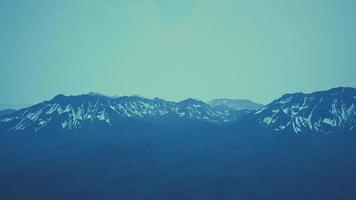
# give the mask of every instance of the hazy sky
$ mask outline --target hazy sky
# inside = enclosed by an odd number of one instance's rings
[[[308,92],[340,86],[356,87],[356,0],[182,0],[30,0],[0,0],[0,103],[34,103],[51,98],[59,93],[69,94],[80,94],[93,91],[111,95],[124,95],[139,94],[150,98],[157,96],[171,100],[181,100],[188,97],[210,100],[217,97],[246,98],[262,103],[267,103],[285,93],[296,92]]]

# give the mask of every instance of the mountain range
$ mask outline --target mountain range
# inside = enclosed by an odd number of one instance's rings
[[[287,94],[264,106],[247,100],[217,99],[207,103],[199,100],[189,98],[179,102],[168,101],[158,98],[150,99],[138,96],[111,97],[96,93],[74,96],[65,96],[61,94],[48,101],[45,101],[30,107],[0,115],[0,128],[2,132],[21,131],[31,131],[35,132],[56,130],[77,130],[88,126],[109,127],[116,127],[133,120],[140,121],[160,122],[171,123],[175,121],[187,121],[208,123],[217,125],[249,123],[253,127],[261,127],[272,132],[305,133],[314,133],[329,134],[335,132],[356,132],[356,88],[339,87],[325,91],[321,91],[308,94],[299,93]]]
[[[250,102],[246,106],[245,101],[219,100],[207,103],[196,99],[188,99],[178,102],[167,101],[159,98],[150,99],[139,96],[108,96],[96,93],[73,96],[56,95],[53,99],[16,111],[10,110],[0,113],[0,199],[29,200],[45,199],[58,200],[68,199],[105,200],[121,199],[128,200],[170,200],[209,200],[222,199],[226,200],[249,199],[283,200],[318,199],[354,199],[356,192],[355,184],[356,176],[356,124],[355,119],[356,89],[342,87],[308,94],[299,93],[287,94],[262,107]]]

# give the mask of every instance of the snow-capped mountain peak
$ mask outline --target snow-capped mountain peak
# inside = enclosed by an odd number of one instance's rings
[[[356,131],[356,89],[352,88],[336,88],[326,91],[316,92],[309,94],[298,93],[292,94],[287,94],[260,109],[254,114],[258,121],[266,127],[278,131],[286,131],[291,130],[296,133],[307,132],[318,132],[326,134],[332,133],[335,130],[352,131]]]

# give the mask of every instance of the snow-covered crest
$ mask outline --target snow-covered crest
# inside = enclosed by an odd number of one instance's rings
[[[316,92],[309,94],[298,93],[285,95],[262,108],[255,113],[255,118],[262,124],[267,127],[276,131],[285,131],[290,130],[296,133],[306,132],[304,131],[313,132],[318,132],[326,134],[330,134],[335,130],[352,131],[356,131],[356,101],[354,97],[356,94],[356,89],[352,88],[336,88],[326,91]]]

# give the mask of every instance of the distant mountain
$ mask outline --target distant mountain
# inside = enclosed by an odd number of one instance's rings
[[[0,110],[0,117],[3,116],[11,114],[17,111],[13,109],[6,109],[4,110]]]
[[[264,106],[261,104],[256,103],[249,100],[243,99],[234,99],[220,98],[209,102],[207,103],[213,107],[218,107],[225,106],[231,109],[238,110],[257,110]]]
[[[121,125],[123,121],[132,120],[186,120],[200,121],[214,123],[218,123],[234,121],[245,113],[238,113],[233,110],[227,108],[223,109],[215,109],[201,101],[193,99],[187,99],[177,103],[157,98],[149,99],[137,96],[110,97],[95,93],[90,93],[85,95],[71,96],[58,95],[51,100],[43,102],[28,108],[26,108],[0,118],[0,127],[4,127],[9,130],[29,130],[38,131],[44,129],[65,129],[69,130],[74,129],[78,129],[89,125],[108,126],[106,127]]]
[[[335,132],[356,132],[356,88],[350,88],[340,87],[324,91],[316,92],[309,94],[297,93],[291,94],[287,94],[260,109],[254,114],[254,118],[267,128],[279,132],[286,132],[303,133],[310,132],[328,134]]]

